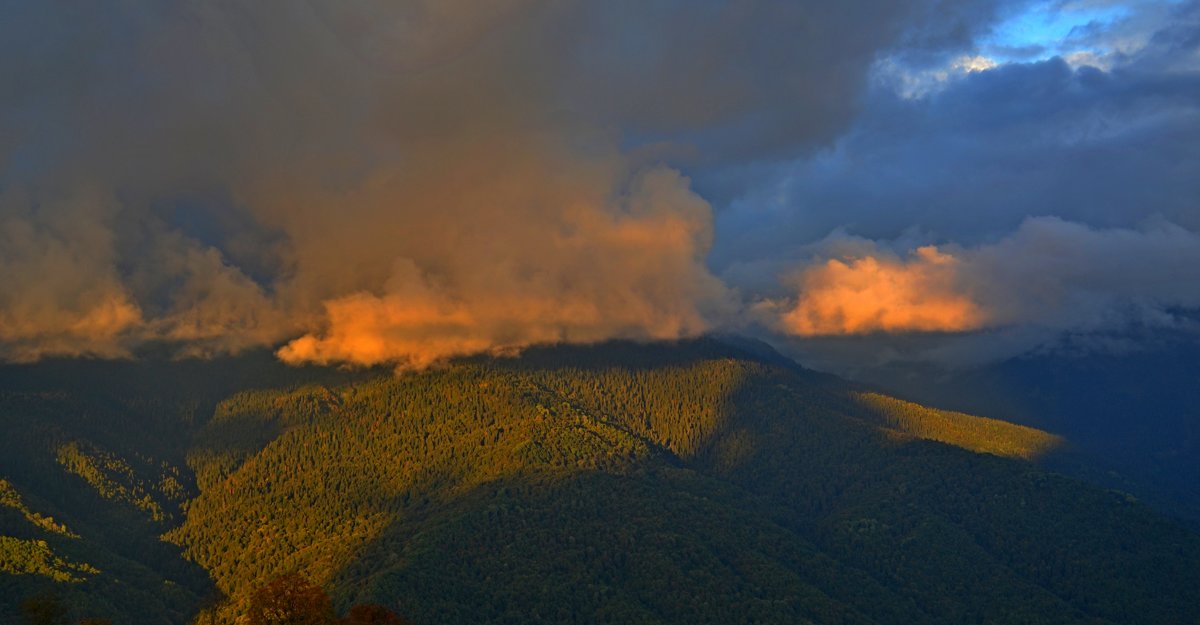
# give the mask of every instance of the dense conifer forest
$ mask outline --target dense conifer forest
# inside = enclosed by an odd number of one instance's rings
[[[926,408],[802,368],[771,354],[708,339],[681,343],[538,349],[513,359],[471,359],[421,373],[286,368],[261,355],[204,362],[52,363],[0,369],[0,625],[23,623],[22,602],[51,596],[65,608],[59,623],[105,618],[115,623],[233,623],[259,614],[273,592],[309,593],[321,623],[688,623],[940,624],[991,623],[1183,624],[1200,622],[1200,536],[1157,514],[1126,493],[1098,488],[1047,470],[1038,463],[1070,444],[1053,434],[992,419]]]

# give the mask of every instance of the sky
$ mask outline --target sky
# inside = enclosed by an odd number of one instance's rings
[[[902,360],[968,366],[1143,327],[1191,332],[1200,304],[1200,3],[1174,0],[900,0],[853,0],[839,3],[768,0],[502,0],[484,5],[464,0],[235,2],[139,0],[91,3],[0,1],[0,361],[29,362],[49,357],[132,358],[151,350],[197,358],[269,347],[285,362],[418,368],[477,353],[513,354],[530,345],[685,338],[715,331],[756,336],[811,365],[838,371]]]

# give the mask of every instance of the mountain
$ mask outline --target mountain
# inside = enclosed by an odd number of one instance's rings
[[[706,339],[666,344],[617,343],[529,350],[519,358],[472,359],[423,373],[286,368],[261,355],[204,362],[62,362],[0,368],[0,530],[0,623],[14,623],[21,598],[55,589],[78,615],[132,623],[232,622],[254,590],[284,572],[298,572],[329,590],[342,612],[353,603],[380,602],[417,623],[998,623],[1183,624],[1200,620],[1193,593],[1200,584],[1200,537],[1121,492],[1106,490],[1044,469],[1071,441],[1031,427],[909,403],[857,384],[801,368],[760,346]]]
[[[865,371],[861,379],[907,398],[999,418],[1059,433],[1069,439],[1077,457],[1071,464],[1060,462],[1055,468],[1113,488],[1129,491],[1161,510],[1181,518],[1200,529],[1200,343],[1192,332],[1159,331],[1130,337],[1121,335],[1105,337],[1104,350],[1090,344],[1065,346],[978,367],[948,370],[910,365]]]

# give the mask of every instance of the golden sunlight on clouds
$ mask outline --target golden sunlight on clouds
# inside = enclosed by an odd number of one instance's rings
[[[1200,269],[1200,237],[1182,228],[1152,225],[1140,230],[1100,230],[1051,218],[1032,218],[1009,236],[973,247],[920,248],[905,258],[835,229],[819,259],[776,285],[777,252],[750,249],[749,259],[708,257],[714,242],[713,209],[697,190],[710,189],[724,202],[739,202],[743,165],[772,162],[842,136],[869,67],[910,11],[894,4],[877,22],[835,2],[781,10],[754,2],[698,12],[687,20],[657,3],[546,3],[535,0],[414,0],[400,3],[248,3],[246,7],[191,0],[133,21],[119,11],[88,9],[75,21],[91,33],[37,64],[10,53],[23,88],[0,104],[17,133],[1,131],[0,172],[0,362],[56,357],[132,357],[142,352],[197,358],[268,348],[289,362],[420,367],[471,353],[509,353],[537,344],[684,338],[712,331],[754,332],[756,323],[797,336],[970,330],[1028,324],[1059,328],[1092,328],[1124,322],[1128,314],[1175,324],[1174,308],[1200,308]],[[853,41],[791,36],[818,16],[869,31]],[[801,62],[780,82],[763,59],[782,49],[743,44],[770,40],[785,45],[788,59],[837,58],[847,63]],[[962,57],[946,71],[975,72],[991,67],[984,57]],[[724,283],[712,270],[732,276],[730,264],[750,268],[739,282]],[[790,297],[749,304],[782,288]],[[688,170],[704,177],[694,189]]]
[[[19,362],[35,361],[43,357],[61,355],[76,356],[123,357],[129,354],[123,343],[124,336],[143,324],[141,312],[137,306],[119,294],[104,294],[100,300],[83,310],[62,310],[39,305],[36,311],[0,311],[0,343],[9,344],[8,360]]]
[[[82,335],[93,336],[97,335],[106,336],[119,333],[141,323],[141,313],[137,306],[123,298],[115,297],[109,297],[84,314],[80,318],[69,323],[67,330],[71,333]]]
[[[987,315],[977,302],[961,291],[959,281],[960,261],[953,255],[940,251],[933,245],[917,249],[907,261],[882,255],[868,256],[847,261],[832,259],[802,271],[795,277],[800,296],[794,305],[780,316],[779,324],[786,333],[803,336],[862,334],[876,332],[945,331],[963,331],[981,328],[987,320]]]
[[[411,255],[391,261],[391,275],[380,285],[326,298],[321,327],[292,341],[277,352],[288,363],[396,364],[399,368],[421,368],[452,357],[480,353],[511,353],[536,344],[597,342],[613,338],[642,339],[675,339],[704,333],[735,308],[730,291],[704,267],[703,259],[711,242],[710,207],[689,189],[687,180],[670,169],[659,169],[637,176],[624,195],[614,200],[586,184],[562,185],[568,194],[546,193],[559,184],[530,185],[516,199],[497,192],[487,198],[506,215],[527,217],[494,223],[484,231],[462,227],[476,220],[419,230],[405,250]],[[422,255],[416,235],[430,240],[429,232],[442,232],[445,244]],[[531,208],[547,203],[566,207],[557,211],[531,212]],[[479,180],[481,188],[492,188],[496,182]],[[452,206],[472,205],[461,200],[445,203]],[[446,193],[440,185],[434,195]]]

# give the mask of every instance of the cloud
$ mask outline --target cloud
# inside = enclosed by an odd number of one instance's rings
[[[1194,3],[1157,9],[1153,23],[1133,17],[1084,36],[1137,39],[1096,69],[1059,60],[995,66],[972,48],[996,12],[996,2],[646,2],[444,1],[223,3],[132,1],[115,8],[47,2],[21,5],[0,26],[0,360],[31,360],[51,355],[130,356],[148,344],[167,344],[175,354],[198,357],[268,345],[290,362],[425,365],[460,354],[512,352],[532,344],[683,337],[743,322],[744,299],[761,301],[751,312],[792,336],[998,335],[1103,328],[1133,317],[1170,325],[1177,307],[1199,306],[1189,288],[1200,164]],[[938,88],[906,97],[871,77],[879,58],[947,60]]]
[[[851,252],[847,258],[817,256],[798,270],[791,282],[797,290],[792,298],[766,300],[757,308],[774,330],[797,337],[853,336],[874,333],[873,356],[864,356],[860,342],[795,345],[834,368],[845,367],[847,359],[862,365],[871,360],[931,360],[949,364],[973,363],[1016,355],[1069,335],[1084,336],[1125,331],[1129,327],[1187,330],[1194,328],[1194,310],[1200,307],[1200,234],[1161,220],[1135,229],[1099,229],[1053,217],[1028,218],[1015,231],[993,242],[972,246],[919,247],[905,258],[896,255],[889,244],[838,234],[810,248],[819,253]],[[939,332],[924,339],[906,336],[914,332]],[[879,335],[888,333],[902,335],[895,341]]]
[[[996,61],[988,57],[980,55],[960,55],[939,66],[929,69],[911,69],[890,58],[880,59],[873,72],[875,80],[885,84],[903,98],[910,99],[924,98],[935,92],[945,88],[953,81],[970,74],[992,70],[999,66]]]
[[[497,221],[482,229],[459,233],[452,259],[416,256],[396,260],[386,284],[380,293],[358,292],[325,301],[325,327],[288,343],[279,353],[286,362],[348,362],[367,365],[393,361],[407,367],[423,367],[448,357],[483,352],[509,352],[531,344],[586,343],[612,338],[668,339],[699,334],[736,309],[731,294],[702,264],[711,235],[708,205],[689,191],[685,180],[672,170],[653,170],[639,177],[617,206],[604,205],[605,189],[563,184],[520,185],[519,179],[505,182],[521,186],[512,202],[495,204]],[[543,193],[556,188],[556,196],[540,199],[568,206],[549,223],[522,220],[522,211],[539,205],[539,197],[526,198],[526,193]],[[472,185],[471,191],[499,201],[502,196]],[[411,232],[416,238],[436,227],[431,224]],[[403,248],[419,251],[415,241]]]
[[[834,138],[849,123],[868,68],[880,50],[896,45],[935,47],[963,41],[985,25],[994,3],[981,0],[949,12],[933,1],[777,2],[546,2],[541,0],[364,2],[257,2],[250,4],[133,0],[117,7],[44,1],[10,7],[0,27],[0,229],[0,359],[34,359],[48,355],[128,356],[148,343],[165,343],[180,355],[205,355],[271,344],[287,361],[424,364],[458,354],[515,350],[533,343],[686,337],[725,322],[739,307],[736,296],[709,272],[705,260],[713,239],[711,209],[684,174],[802,153]]]
[[[961,270],[959,259],[932,246],[916,248],[906,261],[883,254],[871,255],[848,260],[830,259],[799,272],[793,280],[799,289],[798,300],[779,315],[779,326],[785,333],[801,336],[864,334],[875,332],[952,332],[976,329],[984,325],[987,319],[980,307],[968,296],[960,292],[956,284]]]
[[[845,371],[884,362],[935,360],[942,363],[976,364],[1062,343],[1103,346],[1132,328],[1178,328],[1191,332],[1196,307],[1195,233],[1200,232],[1200,81],[1197,66],[1200,3],[1137,3],[1117,20],[1073,32],[1072,38],[1106,52],[1102,69],[1053,58],[1023,64],[989,47],[948,50],[921,60],[895,53],[883,56],[856,121],[834,143],[811,154],[761,167],[742,179],[742,192],[715,213],[717,237],[710,263],[728,284],[757,297],[760,322],[809,365]],[[980,53],[995,54],[998,65],[981,72],[948,72],[938,87],[911,94],[887,69],[942,68],[954,59]],[[928,301],[956,303],[975,312],[935,326]],[[924,260],[912,251],[929,244],[954,261],[939,265]],[[841,306],[856,295],[867,305]]]
[[[102,223],[113,206],[101,196],[83,194],[50,200],[36,212],[27,209],[29,200],[18,193],[8,192],[0,196],[0,267],[5,288],[0,288],[0,344],[4,344],[6,359],[18,361],[35,360],[47,354],[60,354],[120,357],[128,355],[126,338],[143,323],[141,311],[111,264],[117,253],[111,233]]]
[[[916,99],[904,98],[891,83],[876,83],[866,95],[862,114],[834,144],[816,153],[776,165],[741,191],[728,208],[718,212],[713,264],[723,275],[733,266],[786,257],[838,228],[872,239],[893,239],[915,230],[933,239],[971,245],[1005,235],[1030,216],[1051,215],[1101,228],[1136,228],[1148,219],[1160,217],[1192,230],[1200,230],[1200,72],[1183,64],[1200,50],[1196,37],[1200,3],[1176,5],[1156,22],[1147,44],[1106,71],[1089,67],[1074,68],[1061,59],[1008,64],[951,78],[940,89]]]
[[[996,325],[1030,324],[1074,330],[1118,328],[1132,318],[1149,325],[1173,325],[1181,320],[1175,311],[1200,307],[1200,235],[1168,222],[1152,223],[1137,229],[1098,229],[1052,217],[1027,219],[1015,233],[993,244],[965,251],[966,272],[973,284],[986,285],[978,294]]]

